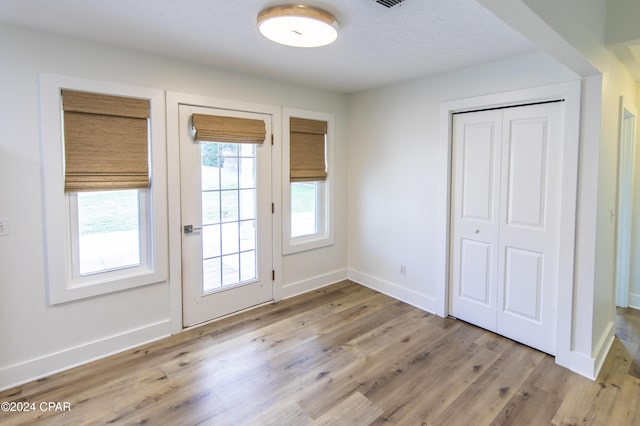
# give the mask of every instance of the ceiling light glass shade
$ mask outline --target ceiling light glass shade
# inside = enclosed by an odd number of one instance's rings
[[[258,28],[261,34],[268,39],[280,44],[296,47],[318,47],[328,45],[337,39],[338,24],[334,16],[325,11],[307,6],[295,5],[297,6],[277,6],[263,10],[258,16]]]

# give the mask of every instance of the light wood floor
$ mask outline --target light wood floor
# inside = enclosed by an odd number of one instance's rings
[[[617,339],[596,383],[555,365],[552,357],[457,320],[439,318],[355,284],[344,282],[315,292],[237,315],[163,340],[0,393],[0,401],[49,402],[71,402],[70,412],[0,413],[0,424],[31,424],[270,425],[385,425],[475,425],[502,424],[525,425],[640,425],[640,314],[632,309],[618,311]]]

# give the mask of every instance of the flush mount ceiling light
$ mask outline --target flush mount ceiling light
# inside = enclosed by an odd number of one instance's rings
[[[261,34],[268,39],[280,44],[296,47],[318,47],[328,45],[337,39],[338,23],[333,15],[323,10],[303,5],[290,5],[288,6],[277,6],[266,9],[259,13],[257,20],[258,28]]]

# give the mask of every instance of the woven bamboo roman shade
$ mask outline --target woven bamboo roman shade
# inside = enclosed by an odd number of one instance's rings
[[[65,192],[129,189],[149,188],[148,121],[150,114],[149,100],[67,90],[62,90],[62,103],[64,114],[65,181]]]
[[[324,181],[327,177],[325,155],[325,136],[327,132],[327,122],[294,117],[290,117],[290,182],[311,181]]]
[[[199,114],[192,114],[192,124],[195,131],[195,141],[204,141],[234,143],[241,143],[262,144],[266,136],[266,128],[263,120],[249,119],[244,118]]]

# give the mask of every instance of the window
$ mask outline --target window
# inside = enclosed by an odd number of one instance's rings
[[[43,152],[46,218],[45,225],[47,240],[47,271],[50,301],[54,304],[159,282],[166,280],[166,260],[166,246],[167,236],[161,225],[166,219],[166,187],[163,176],[164,152],[162,91],[153,90],[58,76],[45,75],[41,77],[42,94]],[[152,171],[155,182],[151,184]],[[160,113],[152,116],[152,110]]]
[[[265,121],[258,119],[193,113],[191,117],[194,132],[194,140],[200,143],[201,191],[202,263],[202,284],[205,293],[259,281],[258,272],[258,183],[257,175],[259,154],[256,146],[264,143],[267,133]]]
[[[291,182],[290,192],[291,190],[291,238],[298,238],[316,235],[322,233],[323,223],[322,207],[324,200],[324,184],[321,180],[311,182]]]
[[[333,180],[331,172],[333,133],[333,116],[328,114],[290,109],[285,109],[284,120],[285,139],[284,150],[285,185],[284,192],[285,203],[284,226],[284,253],[287,254],[321,247],[333,244],[332,184]]]
[[[148,264],[147,247],[148,236],[147,225],[148,196],[146,190],[118,190],[112,191],[78,192],[69,194],[69,214],[72,251],[72,275],[75,282],[87,276],[99,273],[113,272]]]

